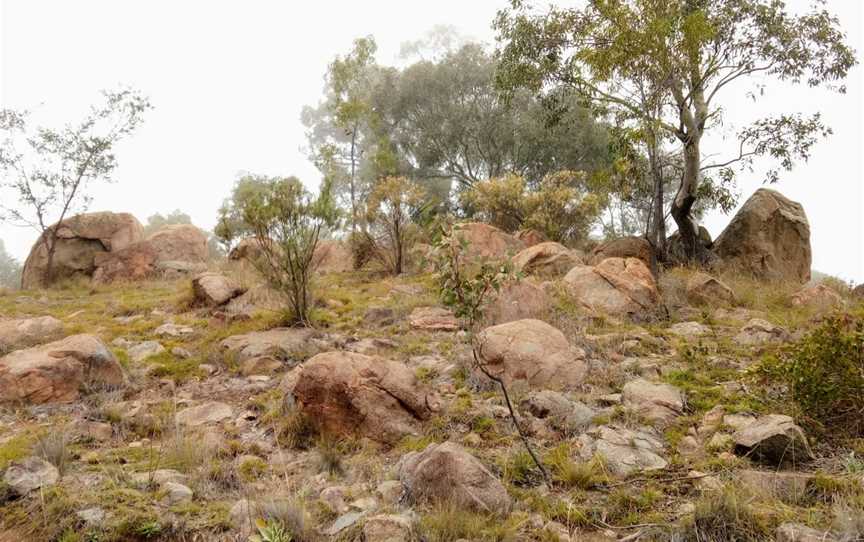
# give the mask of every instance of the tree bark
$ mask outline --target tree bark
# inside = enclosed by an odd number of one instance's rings
[[[706,258],[705,250],[699,241],[699,234],[698,225],[692,215],[693,206],[696,200],[696,194],[700,180],[700,153],[699,140],[692,136],[684,143],[684,170],[679,191],[671,207],[671,214],[677,225],[685,255],[690,260],[702,261]]]
[[[649,234],[649,238],[654,246],[656,256],[659,261],[666,261],[666,234],[665,219],[664,196],[664,182],[662,170],[659,163],[658,149],[656,143],[652,142],[649,146],[649,159],[654,188],[653,203],[653,216],[651,220],[651,228]]]

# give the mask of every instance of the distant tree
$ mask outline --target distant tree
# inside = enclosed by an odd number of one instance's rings
[[[145,235],[149,235],[166,225],[185,224],[192,224],[191,217],[187,214],[178,209],[164,215],[160,213],[156,213],[148,217],[147,223],[144,227],[144,231]]]
[[[690,258],[702,257],[694,213],[705,171],[716,171],[723,182],[734,178],[736,166],[750,167],[755,157],[771,157],[788,171],[796,159],[806,160],[814,143],[830,133],[818,114],[808,117],[790,114],[756,120],[738,133],[739,151],[727,159],[705,160],[701,145],[704,135],[723,123],[723,109],[718,101],[734,83],[748,81],[756,85],[757,92],[747,94],[756,100],[763,98],[762,76],[812,86],[827,85],[842,92],[846,89],[832,84],[843,79],[856,61],[854,52],[845,43],[837,19],[817,5],[807,13],[793,16],[779,0],[634,0],[590,1],[582,8],[551,8],[537,14],[524,0],[511,0],[511,7],[500,12],[495,22],[502,49],[497,81],[504,90],[527,88],[537,92],[560,84],[572,89],[593,107],[627,116],[640,128],[649,147],[658,148],[663,141],[674,140],[680,145],[680,183],[670,209]],[[767,181],[777,181],[778,170],[770,170]]]
[[[267,178],[257,177],[258,183],[255,190],[244,197],[228,203],[227,213],[236,216],[242,221],[244,229],[251,231],[263,255],[253,262],[272,287],[287,295],[290,305],[289,324],[310,325],[311,287],[313,280],[313,257],[323,230],[335,226],[338,222],[338,213],[332,199],[331,187],[325,182],[318,197],[313,199],[296,177],[280,178]]]
[[[377,182],[371,193],[366,206],[366,218],[373,247],[378,258],[390,272],[397,275],[403,273],[405,256],[408,246],[416,235],[416,228],[412,217],[420,213],[426,200],[425,189],[405,177],[387,177]]]
[[[119,141],[133,133],[143,120],[143,113],[152,107],[147,99],[135,91],[123,90],[116,92],[103,92],[104,102],[96,106],[77,124],[58,129],[27,126],[28,113],[7,109],[0,110],[0,131],[4,135],[0,147],[0,219],[17,225],[33,227],[40,232],[39,241],[46,251],[45,283],[53,281],[53,262],[59,232],[53,225],[61,222],[69,216],[85,211],[91,200],[88,190],[94,182],[111,182],[116,165],[115,146]]]
[[[0,239],[0,287],[13,289],[17,289],[20,285],[21,281],[21,274],[22,268],[19,262],[6,252],[5,245]]]

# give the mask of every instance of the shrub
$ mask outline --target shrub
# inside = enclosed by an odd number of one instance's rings
[[[463,196],[463,206],[478,215],[485,221],[509,232],[524,228],[531,228],[542,232],[548,239],[563,243],[571,243],[584,240],[605,206],[604,198],[588,191],[586,176],[583,172],[562,171],[545,176],[534,189],[529,189],[522,176],[510,175],[474,184]]]
[[[232,203],[239,209],[229,209],[226,213],[240,217],[244,226],[252,232],[264,257],[252,261],[274,289],[286,294],[290,307],[289,323],[308,325],[311,305],[310,292],[312,278],[313,258],[323,228],[334,227],[337,222],[337,214],[328,183],[323,183],[319,197],[314,200],[296,177],[278,179],[264,179],[249,196]]]
[[[801,418],[823,428],[830,427],[834,434],[840,431],[851,436],[864,436],[864,314],[835,314],[827,318],[807,335],[775,356],[766,360],[757,370],[764,376],[779,378],[785,385],[789,394],[800,410]]]
[[[421,211],[426,201],[426,192],[422,187],[407,178],[390,176],[378,181],[372,190],[366,205],[366,219],[369,230],[370,243],[374,248],[373,254],[382,264],[387,269],[395,275],[403,272],[406,250],[417,233],[412,217]]]
[[[770,531],[763,521],[756,515],[746,496],[734,488],[727,488],[722,491],[708,492],[703,498],[696,502],[693,516],[683,523],[680,534],[673,539],[683,542],[725,542],[729,541],[754,542],[772,539]]]

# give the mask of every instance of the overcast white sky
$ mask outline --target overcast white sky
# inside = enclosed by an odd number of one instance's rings
[[[148,215],[178,208],[190,214],[197,225],[211,229],[219,206],[239,171],[298,175],[310,187],[316,186],[320,176],[301,150],[306,138],[299,117],[302,106],[319,101],[325,67],[334,55],[346,52],[355,37],[372,33],[379,44],[379,62],[393,63],[403,42],[417,39],[436,24],[448,24],[467,35],[490,43],[495,39],[489,24],[505,0],[378,0],[369,2],[322,0],[313,2],[257,1],[152,1],[83,0],[79,1],[3,0],[0,21],[0,106],[37,110],[39,118],[51,123],[75,119],[96,99],[99,89],[130,85],[148,94],[155,107],[139,132],[119,149],[118,183],[95,188],[92,210],[130,211],[144,221]],[[843,96],[824,91],[793,87],[768,87],[768,98],[753,105],[744,96],[744,86],[725,97],[728,132],[761,115],[776,111],[821,111],[836,133],[816,148],[810,161],[783,175],[777,189],[803,204],[810,220],[815,269],[864,283],[864,190],[862,186],[862,69],[858,66],[847,83],[849,93]],[[853,46],[861,54],[862,2],[858,0],[828,0],[828,8],[839,16]],[[36,233],[0,224],[0,237],[14,256],[24,260]],[[730,218],[714,214],[706,219],[706,226],[716,237]],[[761,175],[743,175],[741,187],[745,197],[760,185]],[[729,147],[722,137],[713,137],[706,146],[709,153]],[[810,0],[788,0],[791,6],[807,6]]]

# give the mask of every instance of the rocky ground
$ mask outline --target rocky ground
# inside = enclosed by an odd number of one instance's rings
[[[1,540],[246,540],[257,517],[283,523],[302,535],[274,540],[697,540],[687,526],[708,513],[755,535],[736,539],[820,540],[860,532],[864,505],[864,450],[840,449],[804,432],[777,402],[748,378],[747,368],[812,325],[812,319],[832,305],[855,303],[813,287],[803,303],[793,295],[798,287],[723,277],[730,287],[705,275],[681,269],[661,274],[654,302],[670,314],[639,324],[585,310],[553,282],[527,281],[548,297],[541,308],[520,304],[515,316],[529,315],[484,330],[482,357],[506,379],[527,438],[548,471],[548,479],[535,467],[512,424],[500,392],[474,370],[470,351],[454,318],[438,304],[430,274],[390,278],[373,273],[335,273],[320,278],[316,330],[279,328],[278,300],[258,286],[237,297],[254,278],[232,269],[204,277],[194,289],[188,279],[90,286],[78,284],[47,291],[8,292],[0,296],[0,342],[5,342],[7,372],[0,372],[0,472],[4,472]]]

